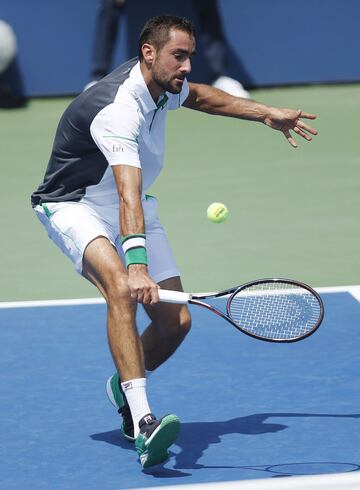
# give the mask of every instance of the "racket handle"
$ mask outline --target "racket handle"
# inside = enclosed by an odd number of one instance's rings
[[[191,295],[187,293],[183,292],[168,290],[160,289],[158,290],[159,298],[160,302],[171,303],[183,304],[187,304],[190,299],[191,299]]]

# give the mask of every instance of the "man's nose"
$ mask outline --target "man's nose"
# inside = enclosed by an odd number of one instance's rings
[[[189,57],[182,65],[181,69],[182,73],[187,74],[191,72],[191,61]]]

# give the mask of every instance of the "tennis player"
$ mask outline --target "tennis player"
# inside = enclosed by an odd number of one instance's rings
[[[134,441],[143,468],[167,461],[169,447],[178,437],[180,423],[178,417],[171,414],[157,419],[149,407],[146,392],[146,377],[173,354],[189,332],[191,317],[186,305],[158,304],[158,287],[182,291],[180,275],[165,233],[157,214],[157,199],[145,193],[161,172],[163,164],[166,115],[168,111],[184,107],[212,114],[257,121],[281,132],[293,147],[297,146],[290,130],[309,141],[317,132],[303,120],[317,117],[299,110],[279,109],[229,95],[211,86],[187,82],[195,49],[195,32],[190,20],[173,16],[160,16],[148,20],[141,33],[139,43],[139,57],[123,64],[95,85],[79,95],[65,111],[58,126],[52,151],[43,182],[32,195],[32,206],[53,241],[72,261],[77,271],[97,287],[106,300],[108,339],[117,373],[106,382],[109,399],[123,416],[122,432],[127,439]],[[143,303],[151,323],[140,339],[135,322],[136,303]]]

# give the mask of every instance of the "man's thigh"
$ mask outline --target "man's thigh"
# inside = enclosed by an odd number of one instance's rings
[[[96,286],[108,301],[111,292],[115,293],[121,291],[123,296],[129,301],[130,295],[127,284],[128,278],[126,269],[119,257],[115,248],[108,239],[103,236],[99,236],[90,242],[86,248],[83,256],[82,275]]]
[[[73,263],[77,272],[82,273],[82,263],[85,250],[90,242],[99,236],[106,237],[111,243],[115,242],[116,233],[102,218],[96,211],[85,204],[76,202],[67,202],[63,203],[49,203],[36,206],[35,211],[39,219],[46,229],[49,237]]]

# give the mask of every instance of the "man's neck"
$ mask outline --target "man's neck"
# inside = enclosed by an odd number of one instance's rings
[[[145,63],[146,62],[141,61],[140,64],[140,69],[151,96],[156,104],[157,104],[159,99],[165,92],[165,90],[160,87],[153,79],[150,71],[147,67]]]

